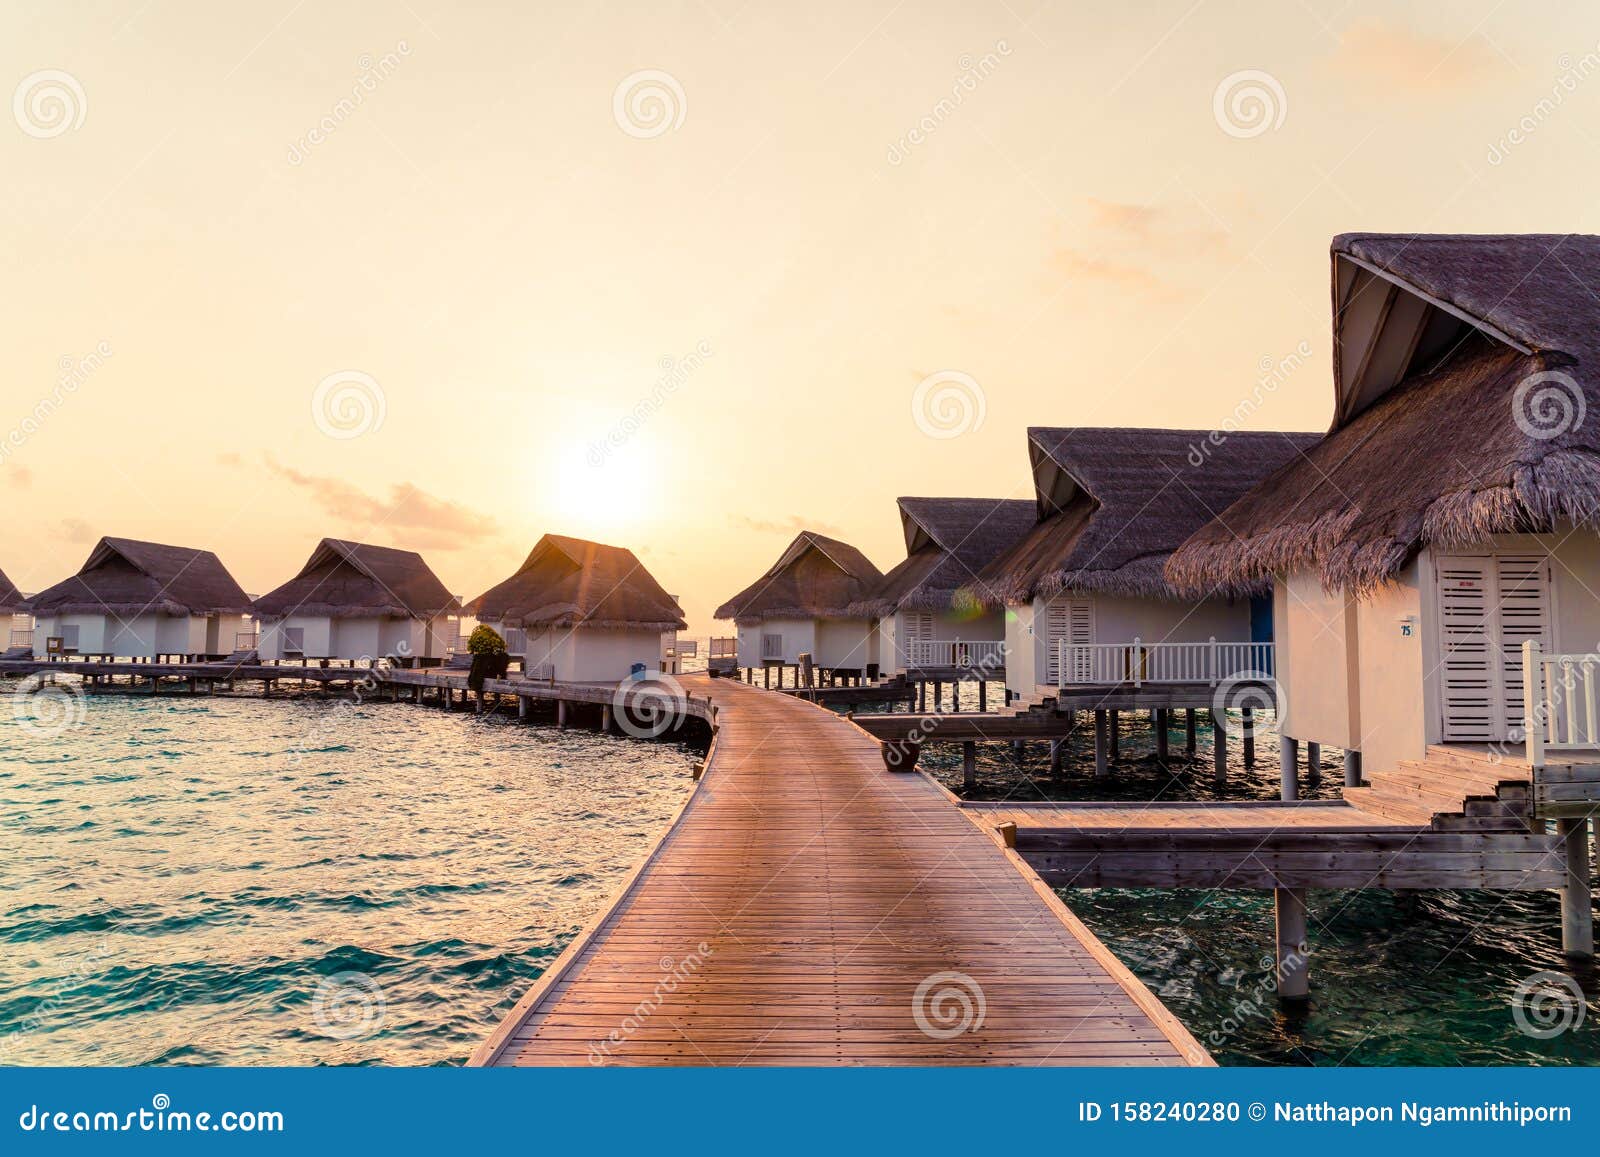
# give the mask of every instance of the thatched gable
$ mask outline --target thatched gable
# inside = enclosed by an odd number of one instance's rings
[[[541,538],[517,572],[470,603],[468,609],[480,619],[515,628],[584,628],[668,631],[685,629],[686,623],[678,605],[629,549],[549,533]]]
[[[1214,431],[1116,428],[1033,428],[1027,433],[1036,489],[1037,524],[1013,547],[989,563],[963,592],[965,598],[989,607],[1072,591],[1173,599],[1181,597],[1167,582],[1162,571],[1171,552],[1261,479],[1317,441],[1315,434],[1273,432],[1218,434]]]
[[[461,612],[460,605],[417,552],[324,538],[294,578],[255,601],[255,612],[264,619],[280,619],[292,614],[341,618],[383,616],[429,620],[441,614]]]
[[[787,618],[803,619],[860,617],[849,610],[883,579],[883,573],[853,546],[810,531],[802,531],[761,578],[718,608],[714,617],[748,625],[770,619]]]
[[[28,609],[28,605],[18,589],[4,573],[0,571],[0,615],[11,615],[25,613]]]
[[[181,616],[213,614],[243,615],[251,612],[250,600],[213,552],[110,537],[101,539],[76,575],[38,594],[29,602],[36,617],[47,617],[70,614],[108,614],[123,617],[150,614]]]
[[[1327,589],[1366,592],[1390,578],[1428,544],[1452,550],[1480,543],[1491,534],[1549,530],[1563,524],[1600,525],[1600,390],[1594,368],[1600,360],[1600,237],[1569,235],[1487,236],[1397,236],[1356,234],[1336,237],[1332,247],[1335,318],[1335,420],[1327,437],[1195,534],[1169,562],[1168,578],[1190,591],[1243,589],[1280,573],[1315,569]]]
[[[982,568],[1029,533],[1035,525],[1036,507],[1032,500],[903,497],[898,500],[908,557],[895,567],[861,600],[851,605],[851,612],[861,617],[886,617],[902,610],[955,610],[957,591],[972,581]]]

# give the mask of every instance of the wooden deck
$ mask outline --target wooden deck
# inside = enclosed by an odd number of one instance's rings
[[[508,1065],[877,1065],[881,1064],[1172,1065],[1211,1063],[1200,1044],[1013,854],[966,817],[951,796],[927,777],[886,773],[878,744],[850,722],[814,705],[731,681],[685,676],[685,688],[716,700],[718,729],[701,783],[663,839],[608,910],[577,938],[473,1056],[473,1063]]]

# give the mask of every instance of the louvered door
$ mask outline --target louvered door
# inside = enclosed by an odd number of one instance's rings
[[[1082,599],[1053,600],[1046,606],[1046,676],[1048,684],[1061,686],[1060,654],[1062,641],[1076,646],[1086,646],[1094,642],[1094,623],[1092,602]],[[1086,652],[1077,652],[1073,659],[1070,682],[1088,682],[1092,677],[1092,657]]]
[[[1522,724],[1521,644],[1529,638],[1550,644],[1550,572],[1547,558],[1527,555],[1483,555],[1479,556],[1441,556],[1436,563],[1441,633],[1440,680],[1443,739],[1456,742],[1495,742],[1507,740],[1509,730]]]

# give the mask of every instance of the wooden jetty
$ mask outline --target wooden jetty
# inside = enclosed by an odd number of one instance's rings
[[[687,675],[684,687],[714,697],[718,727],[701,783],[660,843],[611,905],[573,942],[472,1058],[479,1065],[664,1064],[692,1065],[1037,1064],[1207,1064],[1210,1058],[1194,1038],[1013,853],[961,813],[950,795],[927,777],[886,774],[878,743],[848,721],[820,707],[738,683]]]

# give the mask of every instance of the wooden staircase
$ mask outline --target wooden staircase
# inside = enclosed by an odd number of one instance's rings
[[[1402,761],[1397,767],[1368,775],[1368,786],[1344,788],[1344,799],[1362,811],[1396,822],[1423,825],[1442,831],[1529,831],[1532,827],[1532,777],[1526,764],[1509,757],[1494,757],[1489,752],[1431,744],[1424,759]]]

